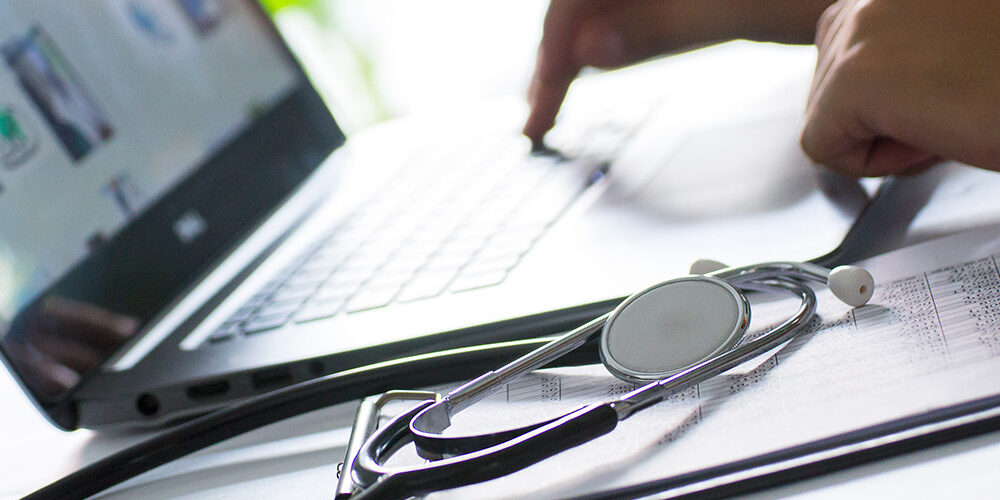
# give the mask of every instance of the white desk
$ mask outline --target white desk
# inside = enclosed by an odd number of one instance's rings
[[[285,497],[292,491],[297,498],[328,498],[335,485],[336,464],[342,459],[355,407],[352,403],[313,413],[235,439],[151,472],[108,494],[108,498],[171,497],[190,495],[199,498],[228,498]],[[8,373],[4,372],[0,376],[0,401],[4,401],[4,410],[0,416],[0,472],[0,498],[18,498],[76,469],[143,439],[151,434],[102,435],[89,431],[63,432],[48,423],[23,395]]]
[[[329,498],[335,484],[336,463],[342,459],[354,405],[344,405],[332,409],[314,413],[233,440],[154,471],[105,496],[109,498],[149,498],[182,497],[205,499],[245,498]],[[986,435],[759,493],[752,497],[769,498],[803,495],[833,498],[944,498],[993,496],[1000,487],[996,466],[1000,461],[1000,432]],[[88,431],[65,433],[48,424],[23,396],[7,373],[0,377],[0,400],[5,402],[0,424],[3,445],[0,449],[0,468],[3,472],[0,484],[0,498],[18,498],[83,465],[139,440],[141,436],[101,436]]]

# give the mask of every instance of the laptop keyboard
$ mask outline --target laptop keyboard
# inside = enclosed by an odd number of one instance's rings
[[[317,244],[297,258],[232,315],[206,340],[210,343],[226,342],[245,336],[277,331],[286,326],[385,307],[391,304],[424,300],[451,293],[460,293],[501,284],[525,254],[587,186],[578,168],[570,168],[559,155],[530,156],[497,152],[501,155],[464,165],[431,172],[423,168],[407,169],[392,179]]]

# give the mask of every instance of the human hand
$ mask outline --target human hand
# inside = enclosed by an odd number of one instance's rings
[[[806,122],[801,139],[803,149],[815,161],[852,176],[875,176],[905,172],[926,166],[940,157],[1000,171],[1000,41],[1000,10],[995,2],[981,0],[839,0],[826,11],[818,24],[816,43],[820,54],[806,113]]]
[[[545,19],[543,36],[538,51],[535,70],[529,90],[530,113],[522,132],[539,146],[544,135],[552,126],[571,83],[583,67],[617,68],[663,54],[736,38],[793,43],[811,43],[815,34],[816,20],[832,0],[552,0]]]

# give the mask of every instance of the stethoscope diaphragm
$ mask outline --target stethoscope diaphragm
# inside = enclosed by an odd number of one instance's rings
[[[695,365],[733,348],[745,335],[750,323],[750,307],[744,295],[728,282],[709,276],[689,276],[660,283],[637,293],[628,298],[615,309],[604,324],[600,344],[600,354],[605,365],[619,378],[637,383],[661,379]]]

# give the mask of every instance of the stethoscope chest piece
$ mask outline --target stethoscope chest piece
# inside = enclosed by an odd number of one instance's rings
[[[708,276],[690,276],[660,283],[633,295],[619,305],[611,314],[604,325],[600,342],[600,352],[603,362],[614,375],[624,380],[639,383],[664,378],[733,348],[740,342],[749,327],[750,319],[750,307],[744,295],[728,282]]]

